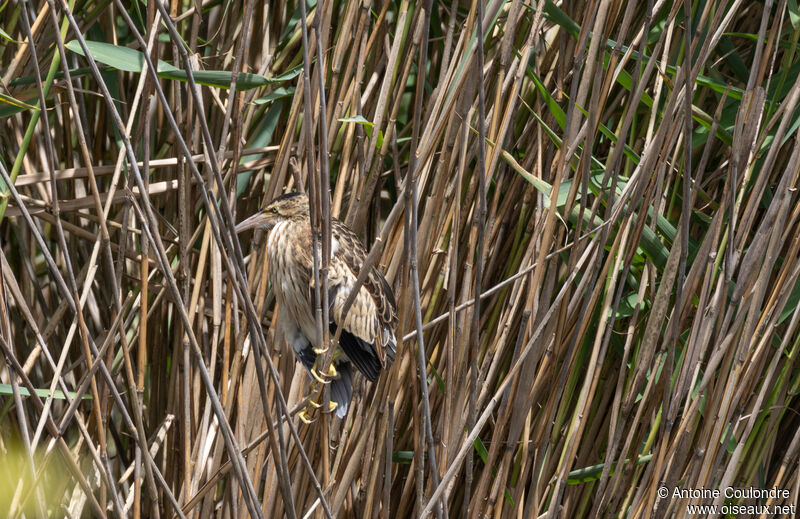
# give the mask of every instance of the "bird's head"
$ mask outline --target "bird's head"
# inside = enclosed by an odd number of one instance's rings
[[[295,219],[308,219],[309,211],[309,204],[307,195],[302,193],[289,193],[276,198],[263,209],[238,224],[235,229],[237,233],[254,228],[259,228],[267,231],[271,230],[274,226],[283,221]]]

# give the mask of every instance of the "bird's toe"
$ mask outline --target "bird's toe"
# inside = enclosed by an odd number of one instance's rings
[[[331,413],[335,411],[338,407],[339,406],[337,402],[331,401],[329,401],[328,409],[327,413]]]
[[[319,382],[323,384],[329,384],[331,380],[339,377],[339,373],[335,367],[334,363],[331,363],[326,371],[322,371],[322,372],[318,370],[316,364],[311,368],[311,374],[314,379]]]
[[[305,408],[297,415],[300,420],[307,425],[313,423],[316,419],[310,416],[308,412],[308,408]]]
[[[318,383],[325,384],[330,384],[330,379],[328,378],[328,374],[323,373],[319,373],[315,365],[310,370],[311,374]]]

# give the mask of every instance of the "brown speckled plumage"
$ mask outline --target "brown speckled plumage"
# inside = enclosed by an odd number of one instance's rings
[[[331,384],[331,399],[338,404],[337,415],[344,417],[352,394],[352,375],[349,368],[349,361],[370,381],[377,380],[381,370],[388,368],[395,356],[396,342],[394,331],[397,318],[392,290],[381,273],[373,267],[346,315],[342,315],[343,308],[366,258],[366,251],[355,234],[337,219],[331,219],[331,259],[329,273],[330,329],[332,334],[342,325],[339,345],[343,355],[334,355],[338,376]],[[238,225],[237,232],[256,227],[269,231],[267,255],[270,282],[278,303],[278,325],[300,361],[310,370],[316,359],[314,348],[320,349],[316,343],[316,328],[313,306],[313,261],[308,199],[304,194],[292,193],[277,198],[264,209]]]

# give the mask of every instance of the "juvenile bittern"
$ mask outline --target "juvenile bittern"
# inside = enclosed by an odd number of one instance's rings
[[[330,372],[321,376],[316,369],[317,354],[326,351],[326,345],[317,344],[313,291],[313,251],[308,196],[300,193],[291,193],[276,198],[265,208],[236,226],[237,233],[248,229],[259,228],[269,232],[267,243],[268,276],[279,307],[277,319],[278,325],[296,357],[316,380],[330,382],[330,399],[340,419],[346,415],[352,395],[352,379],[351,362],[371,382],[376,381],[382,369],[388,368],[395,356],[396,342],[394,331],[397,319],[392,291],[382,274],[373,267],[347,313],[343,316],[343,308],[366,258],[366,251],[355,234],[340,221],[331,218],[331,259],[328,273],[330,329],[331,337],[342,327],[338,348],[334,353]]]

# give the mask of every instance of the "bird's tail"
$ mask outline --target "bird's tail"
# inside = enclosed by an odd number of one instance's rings
[[[336,369],[338,372],[338,377],[333,379],[330,384],[330,399],[338,404],[336,409],[336,413],[339,418],[343,418],[346,416],[352,396],[352,374],[350,362],[339,360],[336,365]]]

